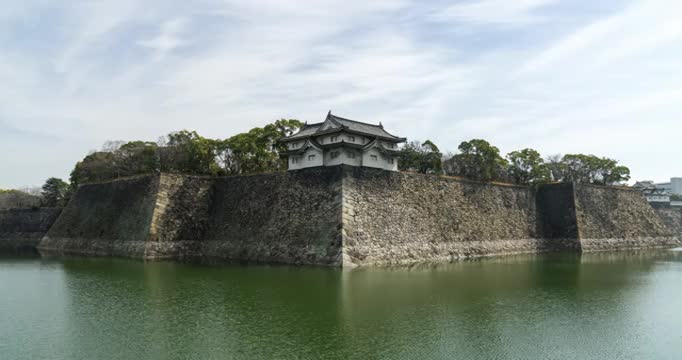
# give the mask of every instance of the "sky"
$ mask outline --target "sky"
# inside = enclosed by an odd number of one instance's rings
[[[108,140],[155,140],[171,131],[190,129],[210,138],[225,138],[284,117],[311,122],[322,121],[330,108],[335,115],[383,125],[392,133],[414,140],[433,140],[443,151],[455,151],[460,142],[474,138],[485,138],[506,153],[531,146],[544,154],[588,153],[614,158],[632,169],[633,180],[663,180],[682,175],[682,2],[678,0],[474,0],[450,1],[390,0],[355,1],[251,0],[61,0],[3,1],[0,21],[0,188],[38,186],[51,176],[67,179],[75,163]]]

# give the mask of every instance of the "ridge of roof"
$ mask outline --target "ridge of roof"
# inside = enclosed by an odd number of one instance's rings
[[[367,136],[367,135],[392,141],[404,142],[407,138],[402,138],[394,135],[386,131],[381,123],[378,125],[345,118],[332,114],[330,110],[323,122],[315,123],[311,124],[305,123],[298,133],[277,140],[282,141],[294,140],[311,136],[315,136],[338,131],[344,130]],[[322,126],[327,122],[331,122],[335,127],[322,130]]]
[[[334,115],[330,111],[327,116],[327,118],[334,121],[338,123],[339,121],[344,122],[344,121],[348,122],[362,126],[367,126],[375,129],[379,131],[383,134],[372,134],[372,135],[393,138],[399,140],[405,141],[407,138],[402,138],[394,135],[385,130],[382,124],[376,125],[355,120],[349,119]],[[349,127],[341,123],[343,127],[349,128]],[[362,131],[361,129],[357,131]],[[385,134],[386,136],[382,135]]]
[[[383,125],[376,125],[369,123],[367,123],[356,120],[349,119],[334,115],[334,114],[329,113],[328,116],[336,120],[348,121],[351,122],[360,124],[365,125],[381,128],[383,128]]]
[[[313,123],[309,124],[307,122],[304,124],[304,128],[306,127],[321,126],[324,122]]]

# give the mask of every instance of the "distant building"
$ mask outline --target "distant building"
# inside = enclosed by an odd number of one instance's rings
[[[298,133],[278,140],[286,145],[288,150],[280,154],[287,158],[289,170],[320,166],[348,165],[370,167],[393,171],[398,171],[398,145],[407,140],[388,133],[381,124],[375,125],[347,119],[333,115],[330,110],[324,122],[312,124],[306,124]]]
[[[682,195],[682,178],[678,177],[674,177],[676,178],[671,178],[671,181],[669,182],[658,183],[654,184],[658,187],[665,189],[667,192],[671,194]]]
[[[671,207],[671,195],[670,191],[666,188],[652,181],[641,181],[634,184],[633,188],[638,190],[642,192],[646,198],[649,203],[653,206],[658,207]]]

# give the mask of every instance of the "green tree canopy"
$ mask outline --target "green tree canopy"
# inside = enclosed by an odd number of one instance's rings
[[[216,148],[219,141],[202,137],[195,131],[182,130],[177,132],[170,133],[167,137],[167,145],[161,152],[160,157],[160,171],[197,175],[221,175],[221,172],[216,162]]]
[[[206,138],[194,131],[184,130],[173,132],[155,142],[135,141],[125,143],[121,141],[107,141],[101,151],[93,152],[77,163],[71,174],[71,182],[73,186],[89,182],[104,181],[134,175],[152,173],[161,171],[194,175],[210,175],[215,176],[280,171],[286,169],[286,164],[279,156],[279,152],[285,150],[278,140],[291,134],[302,127],[303,123],[294,119],[280,119],[262,128],[258,127],[223,140]]]
[[[77,163],[71,173],[70,180],[73,187],[83,183],[102,181],[139,174],[150,173],[159,169],[160,165],[158,146],[154,143],[139,141],[134,141],[118,146],[110,151],[99,151],[91,153],[81,161]]]
[[[600,158],[594,155],[574,154],[566,154],[561,161],[561,181],[596,184],[601,185],[611,185],[630,180],[630,172],[629,168],[619,165],[618,161],[604,157]]]
[[[442,154],[436,145],[431,140],[427,140],[421,144],[419,141],[415,141],[405,144],[401,150],[400,154],[399,169],[401,170],[414,171],[426,174],[438,174],[442,173]]]
[[[44,201],[43,205],[49,207],[58,207],[65,206],[67,199],[68,199],[70,187],[69,184],[58,178],[52,177],[47,179],[45,183],[42,187],[42,196]]]
[[[539,152],[533,149],[528,148],[521,150],[512,152],[507,155],[507,158],[509,162],[508,171],[510,177],[516,184],[535,184],[551,181],[550,169],[546,165]]]
[[[41,196],[37,196],[33,194],[24,191],[13,189],[8,190],[0,189],[0,209],[25,208],[29,208],[41,206],[42,200]]]
[[[460,153],[455,155],[447,161],[446,172],[449,175],[461,176],[481,181],[486,181],[505,180],[506,176],[508,163],[505,159],[501,157],[499,149],[485,140],[479,139],[474,139],[460,143],[458,148]]]

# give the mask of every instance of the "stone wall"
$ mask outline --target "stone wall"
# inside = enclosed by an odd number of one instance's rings
[[[209,208],[212,200],[213,178],[163,174],[159,177],[159,185],[147,243],[145,253],[145,258],[171,258],[180,259],[200,254],[198,243],[203,237],[207,227]]]
[[[364,168],[352,168],[345,173],[343,190],[344,206],[343,222],[344,240],[344,265],[361,264],[396,264],[420,261],[439,261],[465,257],[543,251],[548,250],[548,244],[544,239],[538,216],[534,191],[526,187],[486,184],[442,177],[417,174],[389,172]]]
[[[667,226],[672,230],[674,234],[680,238],[682,238],[682,209],[677,208],[660,208],[655,210],[658,215]]]
[[[62,208],[31,208],[29,209],[14,209],[0,210],[0,251],[15,251],[30,250],[34,249],[41,239],[44,236],[60,214]]]
[[[341,168],[314,168],[284,173],[229,177],[213,179],[178,176],[162,176],[146,254],[146,258],[205,259],[216,259],[251,262],[328,265],[337,265],[340,252],[340,193]]]
[[[571,251],[578,252],[582,251],[576,214],[576,210],[574,184],[570,183],[559,183],[555,184],[547,184],[539,187],[536,192],[537,196],[537,200],[538,218],[543,229],[543,237],[550,243],[554,245],[553,250],[560,251]]]
[[[404,173],[394,173],[362,168],[346,169],[343,190],[343,265],[374,264],[395,264],[525,252],[570,251],[574,252],[679,246],[679,240],[648,204],[641,193],[624,188],[571,184],[547,184],[537,189],[499,184],[487,184],[443,177]]]
[[[107,183],[82,185],[39,245],[40,251],[89,255],[123,256],[154,259],[215,259],[256,262],[345,266],[441,261],[465,257],[552,251],[586,251],[641,247],[678,246],[677,239],[639,193],[622,189],[566,184],[549,184],[538,189],[500,184],[488,184],[445,177],[383,171],[378,169],[339,166],[311,168],[284,173],[214,178],[162,174],[137,177]],[[671,215],[671,224],[680,219]]]
[[[626,188],[594,186],[590,185],[575,185],[575,203],[581,248],[585,251],[612,250],[627,248],[660,247],[673,247],[679,244],[670,228],[658,217],[653,208],[649,205],[641,192]]]
[[[201,245],[201,254],[223,258],[247,261],[304,264],[338,265],[341,253],[341,189],[342,167],[314,168],[275,174],[220,178],[216,180],[207,230]]]
[[[152,259],[185,259],[208,258],[243,261],[302,264],[335,265],[339,262],[341,240],[340,231],[340,197],[342,168],[314,168],[277,174],[212,178],[162,174],[155,176],[144,176],[105,183],[84,185],[80,187],[62,215],[39,245],[40,252],[108,256],[123,256]]]
[[[86,255],[144,257],[151,226],[151,219],[154,211],[159,183],[159,177],[150,175],[103,183],[81,185],[38,247],[42,253],[67,253]]]

